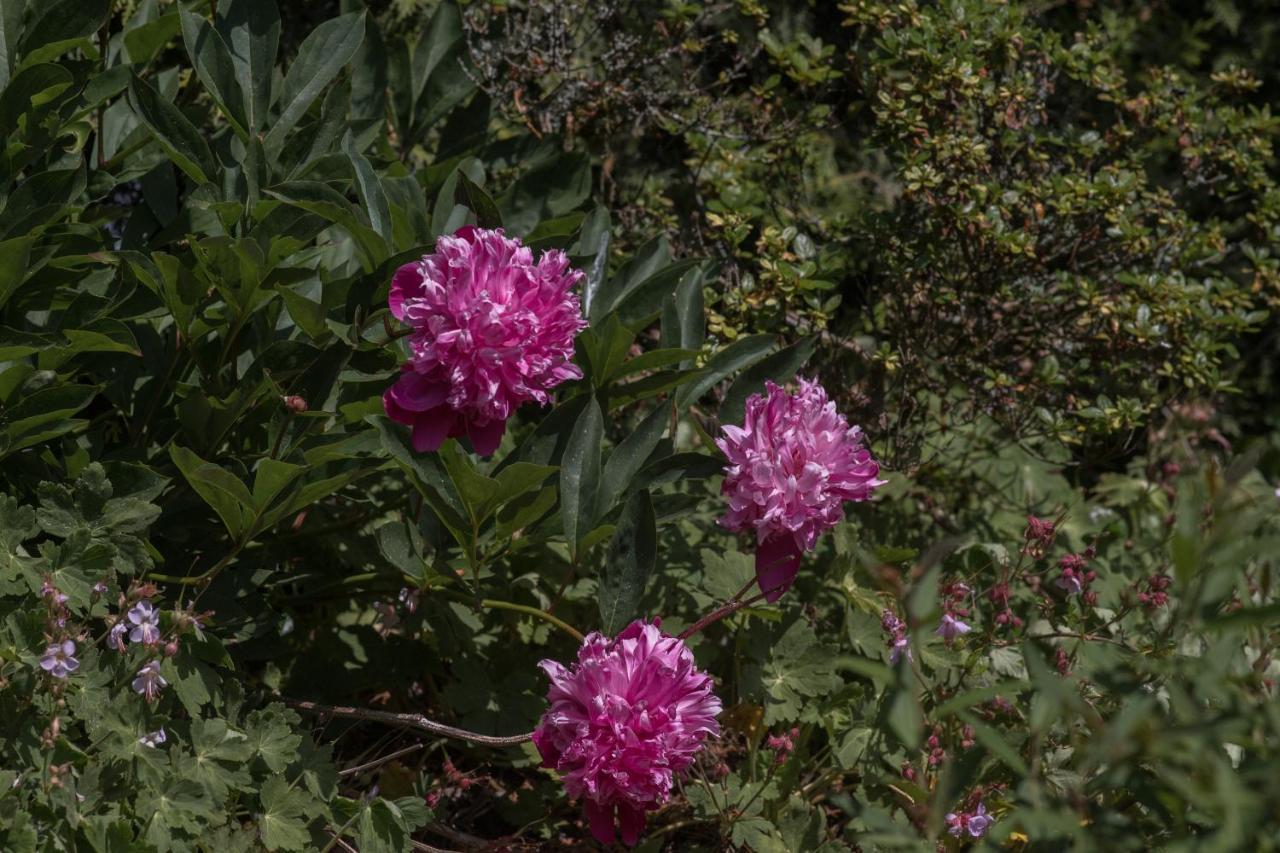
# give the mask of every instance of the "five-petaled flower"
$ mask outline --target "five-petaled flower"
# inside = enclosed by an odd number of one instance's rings
[[[39,661],[39,666],[53,677],[63,679],[67,678],[70,673],[76,671],[79,667],[79,662],[74,656],[76,652],[76,644],[70,639],[48,645],[44,654]]]
[[[396,383],[384,393],[384,406],[391,419],[412,426],[412,443],[417,452],[435,451],[448,437],[468,436],[476,452],[486,456],[498,448],[508,418],[525,402],[549,403],[551,389],[565,381],[583,377],[572,361],[575,336],[586,327],[577,296],[571,291],[584,274],[569,267],[568,257],[561,250],[546,250],[536,262],[530,249],[501,231],[468,226],[438,240],[435,253],[397,270],[388,296],[391,314],[411,327],[409,342],[410,357]]]
[[[984,803],[979,802],[973,812],[948,813],[945,817],[949,833],[957,837],[966,832],[973,838],[981,838],[996,820],[987,813]]]
[[[125,652],[127,647],[127,641],[126,636],[129,630],[129,626],[126,621],[122,620],[115,623],[109,631],[107,639],[107,646],[121,652]]]
[[[134,625],[129,637],[132,642],[148,645],[154,645],[160,641],[159,614],[155,612],[153,606],[149,601],[140,600],[127,613],[128,621]]]
[[[547,695],[549,706],[532,737],[546,767],[559,771],[570,796],[582,799],[592,834],[600,843],[611,844],[619,834],[626,845],[636,844],[645,824],[645,813],[666,802],[676,778],[687,769],[708,738],[718,737],[721,704],[713,691],[712,678],[697,668],[692,653],[680,639],[663,635],[656,623],[634,622],[611,641],[598,633],[588,634],[580,648],[576,665],[567,668],[555,661],[543,660],[540,665],[552,681]]]
[[[730,531],[754,530],[757,545],[756,570],[759,587],[769,602],[778,600],[794,582],[804,552],[814,548],[820,534],[844,520],[843,502],[867,500],[884,481],[878,479],[879,467],[866,447],[860,427],[850,426],[818,383],[798,377],[798,389],[794,394],[771,382],[766,383],[766,395],[753,394],[746,402],[744,425],[724,425],[724,437],[715,441],[728,460],[722,491],[728,498],[728,512],[719,522]]]
[[[956,637],[967,633],[971,631],[971,626],[964,622],[956,618],[951,613],[944,613],[939,626],[935,633],[943,638],[947,643],[951,643]]]
[[[163,727],[153,732],[145,733],[138,738],[138,742],[144,746],[151,748],[155,748],[166,742],[167,738],[165,731]]]
[[[132,687],[134,691],[145,696],[148,702],[153,701],[160,690],[167,686],[169,682],[160,674],[160,661],[154,660],[145,665],[136,673],[136,677],[132,682]]]

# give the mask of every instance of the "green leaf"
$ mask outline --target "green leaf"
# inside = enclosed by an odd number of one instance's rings
[[[601,482],[599,506],[602,512],[608,512],[625,491],[653,451],[665,432],[672,415],[672,406],[664,404],[657,407],[614,449],[604,466]]]
[[[246,719],[246,736],[248,747],[259,757],[273,773],[280,773],[299,756],[299,748],[302,738],[295,730],[300,721],[297,714],[278,703],[273,703],[266,708],[254,711]]]
[[[29,271],[28,262],[31,247],[36,239],[32,236],[24,236],[0,242],[0,310],[4,307],[8,300],[26,278]]]
[[[739,423],[743,418],[746,400],[750,394],[762,393],[766,379],[780,383],[790,380],[812,355],[818,338],[811,336],[787,347],[743,371],[734,382],[725,397],[719,413],[721,423]]]
[[[357,149],[353,135],[349,131],[343,136],[342,147],[354,170],[358,192],[367,212],[373,230],[379,234],[388,246],[393,244],[391,216],[387,198],[378,177],[370,163]]]
[[[400,466],[412,475],[412,481],[426,503],[460,544],[470,544],[471,526],[463,516],[466,511],[455,493],[448,475],[440,466],[435,455],[420,454],[413,452],[408,431],[403,425],[393,422],[384,416],[373,416],[365,419],[374,425],[378,432],[384,449]]]
[[[665,238],[659,237],[644,244],[627,263],[620,268],[617,273],[594,289],[588,287],[588,315],[592,326],[597,325],[611,312],[626,294],[670,262],[671,254],[669,245]],[[606,263],[607,259],[602,260],[597,256],[598,263]]]
[[[671,264],[632,286],[616,300],[614,309],[622,322],[629,327],[638,329],[648,325],[660,314],[664,301],[671,296],[687,276],[692,276],[699,281],[701,277],[700,267],[702,260],[690,259]]]
[[[707,362],[699,377],[680,389],[676,396],[677,405],[682,407],[689,403],[697,400],[710,389],[733,374],[758,362],[775,349],[777,345],[776,339],[770,335],[756,335],[740,339],[714,353]]]
[[[681,348],[699,352],[705,341],[705,314],[701,271],[691,271],[681,281],[674,294],[664,299],[661,330],[662,346],[670,349]]]
[[[200,79],[208,92],[241,139],[248,139],[242,93],[238,77],[238,70],[227,45],[214,27],[202,16],[180,9],[181,26],[185,47]]]
[[[252,493],[253,504],[258,513],[265,511],[281,492],[306,471],[305,467],[266,457],[259,463],[255,476]]]
[[[592,397],[578,418],[565,450],[561,465],[560,489],[563,527],[571,555],[577,560],[579,540],[593,527],[596,518],[597,498],[600,486],[601,450],[603,439],[603,414],[598,402]]]
[[[129,83],[128,102],[135,115],[148,128],[175,165],[199,184],[208,183],[217,172],[214,157],[204,137],[179,109],[163,97],[145,81],[135,76]]]
[[[834,657],[829,649],[820,644],[814,631],[804,619],[792,623],[773,647],[770,659],[763,669],[761,681],[768,694],[765,718],[767,724],[800,720],[807,705],[812,712],[812,704],[806,700],[824,696],[839,687],[842,681],[835,671]]]
[[[279,101],[280,115],[270,127],[264,140],[264,148],[269,157],[276,157],[283,148],[286,139],[317,97],[351,59],[359,48],[364,38],[366,12],[351,13],[326,21],[314,29],[303,42],[285,77],[281,96]]]
[[[505,467],[496,474],[497,491],[490,503],[481,508],[485,519],[500,507],[538,488],[550,476],[558,470],[556,467],[518,461]]]
[[[652,350],[626,361],[606,379],[612,382],[635,373],[659,369],[683,362],[688,362],[700,354],[699,350],[677,348]]]
[[[281,296],[292,320],[311,340],[319,340],[331,334],[325,322],[325,311],[323,306],[292,289],[287,287],[279,287],[276,292]]]
[[[28,127],[39,122],[41,114],[53,108],[74,82],[72,74],[63,66],[49,63],[28,66],[15,75],[0,95],[0,137],[7,137],[19,127],[24,118]],[[8,9],[10,4],[6,3],[3,8]]]
[[[973,729],[976,740],[985,747],[1019,776],[1024,776],[1030,771],[1025,761],[1015,748],[1011,745],[999,731],[984,723],[974,715],[966,711],[961,711],[958,716]]]
[[[50,2],[31,5],[34,15],[27,25],[20,41],[19,51],[27,62],[33,61],[31,55],[39,50],[45,59],[50,59],[67,49],[84,37],[94,34],[103,24],[110,10],[111,0],[54,0]],[[5,6],[9,5],[14,0],[5,0]],[[56,49],[55,53],[48,53],[50,48]]]
[[[163,15],[125,31],[123,41],[126,55],[130,63],[137,65],[147,65],[166,47],[171,39],[182,31],[182,23],[180,15],[171,13]]]
[[[323,183],[308,181],[291,181],[266,190],[267,195],[314,214],[346,230],[353,238],[361,254],[366,271],[371,272],[388,257],[389,248],[380,235],[362,222],[356,215],[350,204],[340,193]]]
[[[191,451],[175,444],[170,446],[170,455],[176,465],[193,489],[219,516],[233,539],[238,540],[246,533],[255,500],[245,485],[233,474],[220,466],[205,461]]]
[[[502,219],[497,207],[488,194],[464,173],[459,170],[455,195],[457,203],[464,204],[475,213],[479,227],[484,228],[497,228],[502,226]]]
[[[237,76],[243,83],[243,96],[249,131],[255,132],[262,128],[266,121],[271,103],[271,90],[281,28],[281,21],[275,0],[223,0],[219,9],[218,29],[229,49],[237,70]]]
[[[647,584],[656,563],[657,539],[656,520],[648,491],[640,490],[631,494],[617,523],[610,545],[607,559],[602,568],[599,586],[598,601],[604,634],[611,637],[620,632],[636,615]]]
[[[467,455],[455,439],[449,439],[439,449],[438,456],[473,522],[477,527],[487,517],[484,513],[485,508],[493,505],[500,491],[500,487],[497,481],[478,472]]]
[[[304,817],[314,802],[314,798],[305,790],[292,786],[280,775],[269,777],[262,787],[260,796],[262,808],[258,821],[263,843],[269,850],[299,851],[307,848],[311,840]]]

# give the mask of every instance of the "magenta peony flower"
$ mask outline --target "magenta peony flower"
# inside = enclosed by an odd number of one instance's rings
[[[755,529],[757,544],[756,572],[759,585],[768,602],[776,601],[793,583],[804,551],[814,549],[818,536],[844,519],[843,502],[866,500],[884,481],[877,479],[879,467],[865,446],[860,427],[851,427],[817,382],[798,378],[799,390],[793,395],[772,382],[766,383],[766,396],[753,395],[747,400],[744,426],[724,425],[725,437],[715,441],[728,460],[722,491],[728,497],[729,511],[719,523],[733,531]]]
[[[391,419],[412,426],[415,451],[435,451],[447,438],[468,435],[477,453],[491,454],[501,441],[507,419],[525,402],[548,403],[550,390],[566,380],[582,378],[581,371],[571,363],[574,337],[586,326],[577,297],[570,290],[584,275],[568,267],[568,257],[560,250],[547,250],[535,264],[531,250],[501,231],[466,227],[438,240],[435,253],[397,270],[389,294],[390,313],[413,328],[409,342],[411,356],[397,382],[384,393],[384,406]]]
[[[712,690],[712,679],[697,668],[692,654],[680,639],[663,635],[655,623],[635,621],[610,641],[597,632],[585,637],[576,665],[568,668],[546,659],[540,665],[552,681],[547,696],[550,705],[532,736],[546,767],[559,771],[570,796],[582,799],[593,836],[606,845],[615,840],[615,813],[623,843],[635,845],[645,824],[645,811],[655,809],[667,799],[676,777],[689,766],[707,738],[719,736],[718,716],[722,705]]]

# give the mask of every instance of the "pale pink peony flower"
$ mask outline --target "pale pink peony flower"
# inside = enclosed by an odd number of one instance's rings
[[[623,843],[635,845],[645,824],[645,813],[666,801],[677,775],[686,770],[707,739],[718,736],[720,730],[716,718],[722,707],[709,676],[697,668],[692,654],[680,639],[663,635],[655,623],[635,621],[611,641],[597,632],[586,637],[579,651],[577,664],[568,668],[546,659],[540,665],[552,681],[547,696],[550,705],[532,736],[546,766],[560,772],[569,796],[581,799],[594,838],[607,845],[615,840],[615,814]]]
[[[844,519],[843,502],[865,500],[885,481],[876,478],[880,469],[865,445],[860,427],[850,427],[819,383],[798,377],[799,390],[792,395],[772,382],[766,383],[766,395],[751,395],[746,404],[744,426],[725,425],[724,436],[715,442],[728,459],[722,491],[728,497],[729,511],[719,522],[731,531],[754,529],[757,542],[756,572],[759,585],[767,600],[776,601],[793,584],[804,551],[814,549],[818,536]]]
[[[438,240],[435,253],[400,268],[393,278],[388,302],[392,315],[413,328],[409,340],[411,356],[397,382],[384,393],[384,406],[390,418],[413,427],[413,447],[419,452],[435,451],[448,437],[468,436],[477,453],[491,454],[501,441],[507,420],[524,402],[548,403],[551,389],[565,381],[583,376],[572,362],[575,336],[586,326],[577,297],[571,290],[584,274],[571,268],[563,251],[546,250],[535,264],[531,250],[501,231],[466,227]]]

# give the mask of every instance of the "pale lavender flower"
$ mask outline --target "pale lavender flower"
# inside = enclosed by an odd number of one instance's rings
[[[974,812],[948,813],[945,817],[949,833],[957,838],[966,832],[973,838],[981,838],[996,820],[987,813],[984,803],[979,802]]]
[[[952,642],[956,637],[967,633],[972,630],[968,624],[947,613],[942,616],[941,623],[935,633],[943,637],[947,643]]]
[[[49,645],[39,662],[40,667],[56,678],[64,679],[68,677],[69,673],[76,671],[79,666],[79,662],[74,656],[76,649],[76,644],[70,640],[65,640],[61,642]]]
[[[116,650],[122,653],[126,651],[127,643],[126,635],[129,629],[128,624],[124,621],[119,621],[110,629],[107,640],[107,646]]]
[[[92,590],[95,594],[102,595],[108,591],[108,585],[105,580],[100,580],[93,585]]]
[[[136,643],[142,643],[146,645],[155,645],[160,641],[159,614],[155,612],[152,604],[147,600],[138,601],[127,613],[128,620],[135,626],[130,633],[130,640]]]
[[[57,589],[47,577],[42,583],[41,592],[41,596],[52,600],[57,604],[62,604],[66,602],[68,597]]]
[[[138,740],[139,743],[150,748],[155,748],[166,742],[167,738],[165,731],[163,727],[153,732],[143,734]]]
[[[148,701],[153,701],[160,690],[167,686],[168,682],[160,673],[160,661],[154,659],[138,671],[132,685],[134,691],[145,696]]]
[[[896,665],[905,654],[906,661],[912,661],[913,657],[909,639],[904,633],[894,639],[890,652],[890,663]]]

